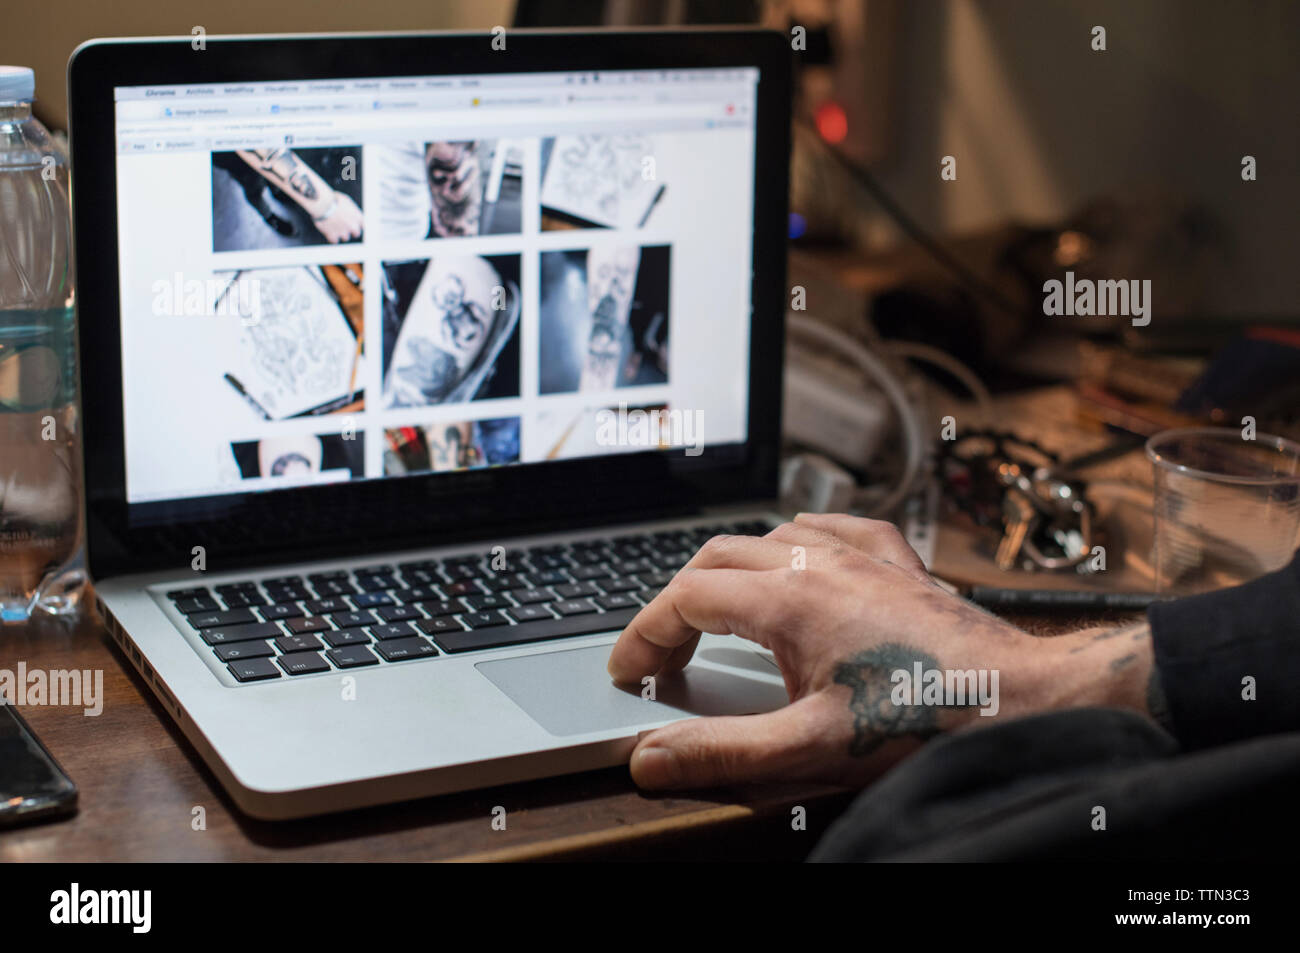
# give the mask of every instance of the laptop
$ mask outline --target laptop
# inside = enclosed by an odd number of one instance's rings
[[[605,670],[611,644],[703,542],[718,532],[763,534],[775,521],[783,318],[790,63],[783,36],[758,30],[98,39],[78,48],[68,68],[89,561],[99,610],[114,641],[243,811],[263,820],[298,817],[614,765],[626,760],[640,732],[687,717],[771,711],[788,700],[772,658],[732,635],[707,634],[681,676],[616,687]]]

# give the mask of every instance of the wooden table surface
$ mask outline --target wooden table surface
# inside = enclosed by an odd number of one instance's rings
[[[25,706],[19,711],[80,788],[79,812],[69,819],[0,831],[0,861],[240,861],[630,859],[803,859],[821,832],[851,800],[851,791],[805,785],[759,786],[668,796],[640,794],[622,767],[289,822],[262,822],[241,814],[97,621],[89,619],[71,631],[47,624],[0,627],[0,668],[86,669],[103,671],[103,713],[88,718],[80,708]],[[807,831],[792,830],[792,808],[799,804],[807,810]],[[499,804],[507,809],[506,831],[492,829],[492,809]],[[194,807],[203,807],[207,830],[193,830]]]

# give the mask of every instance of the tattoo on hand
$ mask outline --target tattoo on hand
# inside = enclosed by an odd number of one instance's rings
[[[853,691],[849,706],[854,722],[854,736],[849,749],[851,755],[864,756],[873,752],[891,738],[904,737],[928,738],[938,733],[938,707],[923,705],[896,705],[892,699],[892,673],[900,669],[911,672],[915,663],[920,663],[923,670],[938,669],[938,664],[935,658],[919,650],[895,643],[887,643],[876,648],[860,652],[836,666],[833,677],[835,683],[847,686]]]

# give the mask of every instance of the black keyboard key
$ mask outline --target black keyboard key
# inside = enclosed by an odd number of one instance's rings
[[[376,613],[383,622],[395,622],[413,620],[422,618],[421,614],[414,606],[408,605],[387,607],[377,609]]]
[[[541,619],[555,619],[554,615],[542,605],[526,605],[513,608],[507,610],[507,614],[517,623],[531,622]]]
[[[536,572],[558,572],[572,565],[570,561],[561,554],[548,554],[529,557],[529,562]]]
[[[418,585],[396,592],[402,603],[409,604],[427,601],[443,601],[442,593],[435,587],[430,585]]]
[[[452,599],[445,601],[428,601],[419,603],[419,607],[431,617],[435,617],[459,614],[467,610],[460,600]]]
[[[179,599],[175,603],[177,609],[187,615],[202,612],[218,611],[222,608],[210,595],[199,596]]]
[[[425,619],[416,623],[418,627],[426,633],[432,635],[443,632],[461,632],[466,629],[460,622],[449,616],[443,616],[437,618]]]
[[[289,654],[299,652],[315,652],[323,648],[319,640],[311,634],[282,636],[276,639],[275,644],[281,653]]]
[[[280,656],[277,660],[280,666],[290,675],[311,674],[330,671],[330,664],[316,652],[301,652]]]
[[[468,581],[476,579],[488,572],[480,566],[472,564],[446,565],[442,571],[444,578],[450,582],[460,581]]]
[[[238,609],[222,610],[191,615],[186,618],[190,625],[198,629],[237,625],[259,621],[248,608],[240,608]]]
[[[191,587],[167,591],[166,596],[173,601],[188,598],[195,598],[211,595],[206,587]]]
[[[323,598],[325,599],[309,600],[305,602],[305,608],[309,613],[320,615],[336,612],[350,611],[350,607],[343,598],[335,597]]]
[[[214,652],[221,661],[229,663],[241,659],[272,657],[275,653],[267,641],[248,641],[215,646]]]
[[[340,648],[330,649],[325,653],[328,657],[338,668],[342,669],[372,665],[376,665],[379,661],[369,649],[363,645],[350,645]]]
[[[357,590],[347,579],[330,579],[319,582],[313,582],[313,586],[318,596],[323,598],[331,596],[350,595],[356,594]]]
[[[484,592],[482,588],[475,580],[459,580],[461,581],[447,583],[441,587],[444,593],[448,596],[455,597]]]
[[[592,565],[600,563],[604,561],[608,558],[608,554],[602,550],[584,550],[573,552],[572,557],[579,567]]]
[[[475,611],[504,608],[511,604],[503,595],[494,593],[465,596],[462,601],[470,610]]]
[[[305,585],[302,576],[290,575],[263,579],[262,583],[264,587],[301,587]]]
[[[417,637],[378,643],[374,648],[387,662],[394,662],[420,658],[432,657],[440,654],[427,640]]]
[[[640,602],[627,592],[595,597],[594,602],[607,611],[629,608],[640,608]]]
[[[358,586],[365,592],[376,592],[398,587],[398,582],[392,574],[372,575],[358,573],[356,578]]]
[[[573,599],[600,594],[600,590],[592,581],[553,586],[554,590],[561,599]]]
[[[359,610],[333,613],[329,616],[337,628],[342,628],[369,625],[376,621],[370,611]]]
[[[558,569],[544,570],[546,571],[535,572],[532,576],[533,581],[536,586],[546,586],[569,583],[571,579],[567,573]]]
[[[327,619],[317,616],[308,616],[286,620],[285,624],[290,631],[296,634],[310,633],[328,631],[331,627]]]
[[[266,594],[270,601],[277,604],[300,602],[314,598],[313,594],[304,588],[279,588],[267,586]]]
[[[531,584],[529,579],[522,573],[512,573],[500,572],[487,577],[484,581],[487,588],[493,591],[499,592],[513,589],[529,587]]]
[[[202,637],[208,645],[216,645],[258,639],[266,639],[280,636],[283,632],[275,622],[254,622],[240,625],[224,627],[217,627],[203,630]]]
[[[641,588],[640,583],[634,578],[622,578],[618,579],[599,580],[599,586],[604,592],[609,594],[629,592]]]
[[[548,602],[553,600],[554,596],[550,593],[544,590],[536,589],[517,589],[510,591],[509,595],[517,604],[524,605],[529,605]]]
[[[239,682],[248,682],[280,677],[280,672],[272,660],[268,658],[242,659],[228,664],[228,669]]]
[[[362,645],[367,644],[372,640],[361,627],[326,632],[323,637],[327,643],[335,648],[352,645]]]
[[[558,638],[619,631],[627,625],[639,610],[626,609],[600,614],[590,614],[573,617],[534,621],[513,625],[453,633],[435,633],[434,638],[446,652],[472,651]]]
[[[368,591],[352,597],[353,603],[359,608],[372,608],[384,606],[391,606],[395,604],[395,600],[386,592],[378,591]]]
[[[296,604],[289,603],[287,604],[278,604],[261,607],[259,611],[265,620],[279,620],[300,617],[305,615],[304,610]]]
[[[427,586],[439,582],[440,578],[434,570],[430,569],[414,569],[410,570],[405,570],[402,575],[405,582],[410,586]]]
[[[482,611],[462,614],[461,619],[468,626],[473,629],[502,625],[507,624],[508,620],[503,616],[499,610]]]
[[[570,616],[595,612],[597,607],[588,599],[576,599],[574,600],[563,600],[552,604],[552,608],[562,616]]]
[[[674,576],[676,572],[664,570],[652,573],[643,573],[638,575],[637,578],[645,587],[658,589],[668,584]]]
[[[417,634],[408,622],[398,622],[390,624],[372,626],[370,630],[372,635],[378,640],[389,640],[412,636]]]
[[[571,571],[571,575],[579,582],[607,578],[611,576],[610,571],[603,566],[597,565],[577,566]]]
[[[221,594],[227,608],[252,607],[266,606],[267,602],[259,593],[247,591],[232,591]]]

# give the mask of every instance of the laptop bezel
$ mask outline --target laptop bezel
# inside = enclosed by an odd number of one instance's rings
[[[784,317],[791,52],[783,35],[769,30],[703,29],[665,31],[511,30],[506,54],[492,48],[492,34],[347,34],[275,37],[206,37],[203,51],[194,49],[190,37],[89,41],[72,54],[68,73],[85,477],[88,564],[95,578],[191,565],[196,546],[203,546],[207,566],[248,566],[517,535],[523,526],[537,532],[691,512],[708,505],[768,499],[776,495]],[[708,448],[699,456],[663,451],[229,495],[129,506],[126,497],[117,233],[116,161],[113,88],[120,86],[573,70],[710,68],[758,67],[747,442]]]

